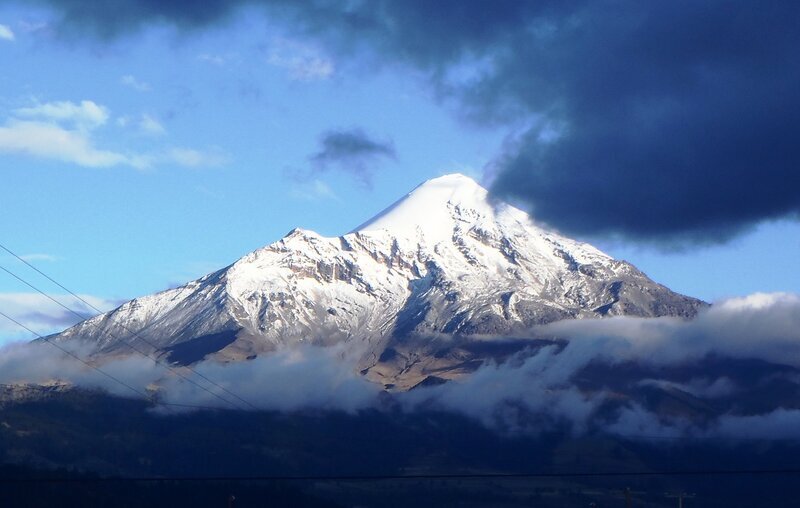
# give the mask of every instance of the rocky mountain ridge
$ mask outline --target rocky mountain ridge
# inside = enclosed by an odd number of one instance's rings
[[[482,336],[505,337],[522,334],[535,325],[566,319],[598,318],[612,315],[693,317],[704,302],[680,295],[653,281],[629,263],[616,260],[593,247],[539,227],[526,213],[505,203],[492,202],[486,190],[464,175],[448,175],[427,181],[373,219],[342,236],[329,238],[308,230],[294,229],[280,240],[246,255],[231,265],[177,288],[138,298],[53,336],[54,341],[88,341],[100,355],[129,355],[128,342],[177,363],[190,364],[206,359],[239,361],[298,344],[332,345],[345,343],[348,353],[357,357],[358,368],[378,382],[407,388],[431,374],[410,370],[403,346],[441,335],[460,337]],[[458,374],[460,361],[447,361],[448,353],[432,362],[444,377]]]

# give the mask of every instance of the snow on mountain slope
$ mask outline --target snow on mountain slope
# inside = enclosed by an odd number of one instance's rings
[[[486,190],[464,175],[448,175],[425,182],[377,216],[344,236],[329,238],[297,228],[278,241],[251,253],[229,266],[183,286],[130,301],[119,308],[79,324],[54,337],[58,340],[84,340],[95,344],[100,355],[128,354],[131,350],[121,339],[180,363],[193,363],[207,357],[230,361],[248,358],[303,341],[323,345],[345,342],[366,371],[375,366],[389,346],[407,338],[437,335],[505,335],[519,333],[533,325],[568,318],[589,318],[615,315],[692,317],[703,302],[677,294],[651,280],[627,262],[615,260],[591,246],[537,227],[526,213],[507,204],[490,202]],[[390,369],[377,377],[392,379]]]

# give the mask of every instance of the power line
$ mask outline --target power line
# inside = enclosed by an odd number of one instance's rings
[[[796,439],[785,437],[772,437],[735,436],[723,435],[718,436],[704,435],[679,435],[667,436],[647,435],[610,433],[603,436],[606,437],[616,437],[632,441],[665,441],[669,442],[680,441],[692,443],[701,443],[711,441],[725,441],[748,442],[763,442],[790,441],[795,442]]]
[[[121,341],[134,351],[151,360],[155,363],[162,366],[166,369],[221,400],[226,403],[238,408],[238,405],[234,403],[196,382],[165,363],[160,361],[137,348],[132,344],[124,339],[109,332],[112,337]],[[0,265],[0,269],[47,298],[71,313],[84,320],[89,318],[81,314],[68,307],[45,292],[6,268]]]
[[[638,471],[533,472],[511,473],[467,473],[360,475],[269,475],[247,476],[186,476],[160,477],[156,476],[136,477],[47,477],[43,478],[25,477],[0,477],[0,483],[28,482],[33,483],[93,483],[116,482],[124,483],[147,482],[226,482],[230,481],[243,482],[276,481],[381,481],[404,480],[458,480],[481,479],[530,479],[553,478],[584,478],[686,476],[694,477],[711,476],[738,476],[795,475],[800,474],[800,468],[788,468],[784,469],[710,469],[688,470]]]
[[[119,340],[136,352],[158,364],[187,381],[229,405],[242,409],[238,404],[227,399],[196,382],[165,363],[137,348],[130,342],[110,332],[106,333]],[[0,265],[0,269],[40,294],[44,296],[69,312],[83,320],[87,320],[89,316],[85,316],[62,303],[26,280],[4,267]],[[87,305],[98,312],[104,312],[63,286],[5,247],[0,244],[1,248],[32,268]],[[258,409],[256,406],[205,376],[189,366],[184,367],[210,384],[231,395],[244,403],[252,409]],[[158,347],[120,322],[121,327],[133,335],[139,338],[146,344],[158,350]]]
[[[1,311],[0,316],[1,316],[12,322],[31,333],[35,336],[60,350],[67,355],[115,382],[141,396],[145,401],[157,406],[163,406],[185,408],[208,410],[217,410],[221,409],[217,407],[178,403],[174,403],[159,401],[113,375],[81,358],[77,355],[48,338],[38,333],[22,323]]]
[[[212,406],[158,402],[153,401],[142,392],[116,379],[109,374],[92,365],[5,314],[0,311],[1,315],[74,358],[109,378],[119,382],[151,402],[159,405],[213,410],[220,409]],[[663,436],[620,434],[613,434],[624,439],[648,441],[692,441],[715,440],[755,441],[775,441],[770,438],[694,436]],[[44,272],[1,243],[0,248],[57,286],[88,307],[99,313],[103,311]],[[138,353],[226,403],[241,409],[238,405],[203,386],[166,364],[138,349],[129,342],[113,333],[107,332],[111,336],[118,339]],[[81,319],[87,321],[88,317],[72,309],[1,265],[0,269]],[[188,365],[183,367],[213,386],[228,394],[255,410],[259,408],[240,396],[214,381]],[[129,328],[123,323],[119,323],[120,327],[154,349],[159,348],[138,332]]]
[[[30,268],[90,308],[101,314],[105,311],[100,309],[47,274],[28,261],[5,246],[0,243],[0,249],[5,251]],[[238,395],[215,382],[206,376],[187,365],[185,368],[214,386],[244,403],[252,409],[259,409],[248,401]],[[158,346],[152,343],[136,331],[129,328],[123,323],[118,324],[129,333],[135,336],[154,349],[158,349]],[[68,310],[85,320],[87,317],[79,314],[70,309]],[[123,340],[127,344],[133,349],[131,345]]]
[[[65,291],[84,304],[98,313],[102,314],[104,311],[98,308],[75,292],[66,287],[25,259],[0,243],[0,249],[5,251],[30,268],[57,286]],[[211,379],[187,365],[185,368],[204,380],[247,405],[252,409],[259,409],[248,401],[237,394],[216,383]],[[159,347],[152,343],[136,331],[129,328],[123,323],[119,323],[122,328],[155,349]]]
[[[24,477],[0,477],[0,484],[18,483],[39,484],[141,483],[174,482],[223,482],[302,481],[385,481],[440,480],[501,479],[584,478],[682,476],[736,476],[793,475],[800,474],[800,469],[794,468],[778,469],[714,470],[630,471],[592,472],[553,472],[430,474],[360,475],[290,475],[248,476],[192,476],[170,477],[52,477],[46,478]],[[161,405],[207,409],[218,409],[209,407],[184,404],[158,403],[136,388],[96,366],[89,363],[78,356],[1,311],[0,315],[43,340],[78,361],[150,401]]]
[[[15,319],[1,311],[0,312],[0,316],[4,317],[15,324],[37,336],[49,344],[57,348],[74,359],[80,362],[105,376],[137,394],[138,395],[146,399],[151,399],[145,393],[118,378],[94,365],[84,360],[77,355],[46,337],[44,337]]]

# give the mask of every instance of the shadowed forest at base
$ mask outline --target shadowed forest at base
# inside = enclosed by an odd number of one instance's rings
[[[335,412],[283,413],[218,411],[165,415],[151,414],[142,403],[91,392],[69,391],[51,399],[8,404],[3,408],[0,426],[3,496],[14,507],[104,506],[108,508],[142,506],[227,506],[229,494],[236,494],[235,507],[262,506],[464,506],[542,506],[625,506],[624,489],[630,488],[634,507],[674,507],[675,500],[664,497],[665,492],[693,492],[704,507],[790,506],[786,500],[795,498],[797,474],[723,474],[719,471],[789,469],[797,462],[798,445],[785,441],[744,440],[737,442],[691,440],[625,439],[599,435],[574,437],[564,432],[530,435],[496,433],[463,416],[436,412],[367,411],[355,414]],[[536,473],[584,473],[588,472],[630,472],[630,476],[586,477],[577,476],[549,477],[424,478],[424,475]],[[423,475],[414,479],[340,479],[347,476]],[[337,479],[275,480],[268,477],[307,476],[341,477]],[[713,474],[651,475],[660,471],[717,471]],[[121,481],[120,478],[165,478],[161,481]],[[249,481],[219,480],[219,477],[246,477]],[[57,478],[58,482],[33,481],[41,477]],[[190,478],[217,477],[212,482]]]

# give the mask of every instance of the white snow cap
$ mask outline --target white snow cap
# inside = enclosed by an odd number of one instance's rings
[[[455,217],[454,210],[468,211],[477,218],[493,219],[496,211],[488,199],[488,191],[472,179],[462,174],[455,173],[442,176],[424,182],[398,201],[352,231],[357,232],[364,232],[384,230],[390,230],[393,234],[411,237],[421,233],[429,240],[440,241],[449,239],[453,235]]]

